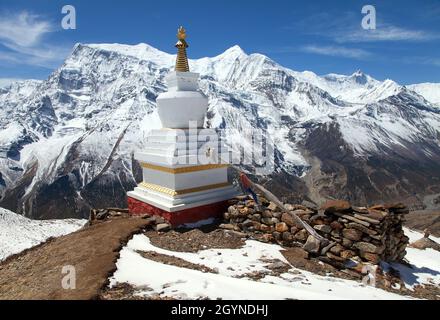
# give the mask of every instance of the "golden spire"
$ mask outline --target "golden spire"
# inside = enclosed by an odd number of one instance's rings
[[[175,46],[178,50],[177,58],[176,60],[175,71],[182,72],[189,72],[189,66],[186,52],[186,48],[188,48],[188,44],[185,40],[186,36],[186,31],[181,25],[178,30],[178,34],[177,35],[178,41]]]

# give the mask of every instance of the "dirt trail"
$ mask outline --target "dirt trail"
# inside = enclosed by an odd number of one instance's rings
[[[133,234],[137,233],[149,224],[147,220],[139,218],[129,218],[111,220],[88,227],[71,234],[51,240],[41,245],[9,258],[0,264],[0,300],[21,299],[68,299],[79,300],[94,299],[98,297],[101,289],[105,286],[108,278],[116,268],[115,264],[122,246],[131,238]],[[62,288],[62,279],[67,275],[62,273],[63,266],[75,266],[76,272],[76,290],[66,290]]]

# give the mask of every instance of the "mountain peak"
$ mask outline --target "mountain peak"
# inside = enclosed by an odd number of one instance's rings
[[[364,73],[359,69],[351,75],[351,79],[352,77],[354,79],[356,83],[363,85],[367,83],[371,78],[367,75]]]
[[[246,54],[239,45],[235,45],[226,50],[221,54],[218,56],[223,57],[231,57],[236,58],[242,56],[247,56]]]
[[[224,52],[227,53],[225,52],[229,53],[236,53],[245,54],[244,50],[238,45],[235,45],[231,47]]]
[[[365,76],[365,73],[360,69],[356,70],[352,75],[353,76]]]

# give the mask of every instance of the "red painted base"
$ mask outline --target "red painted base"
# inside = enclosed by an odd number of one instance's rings
[[[153,206],[149,204],[133,198],[131,197],[127,197],[129,210],[131,215],[141,215],[143,214],[160,216],[167,220],[171,225],[176,226],[188,223],[193,223],[211,218],[219,218],[223,213],[227,211],[228,205],[228,200],[206,205],[174,212],[169,212]]]

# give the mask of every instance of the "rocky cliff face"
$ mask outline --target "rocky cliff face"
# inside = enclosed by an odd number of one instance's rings
[[[247,55],[236,45],[217,57],[189,61],[191,70],[201,73],[201,90],[208,95],[210,102],[206,126],[237,130],[226,138],[232,150],[251,142],[241,133],[250,128],[257,128],[272,138],[275,149],[275,171],[267,176],[259,176],[278,194],[295,201],[304,198],[318,202],[327,197],[344,198],[354,203],[409,199],[421,203],[426,194],[440,193],[440,108],[423,97],[423,86],[417,93],[390,80],[378,81],[359,71],[349,76],[331,74],[322,78],[310,72],[297,72],[283,67],[261,54]],[[142,148],[148,131],[160,127],[155,105],[156,96],[167,89],[163,78],[173,67],[175,57],[144,44],[133,46],[113,44],[87,45],[77,44],[62,66],[45,81],[24,81],[0,90],[0,174],[1,206],[34,218],[74,217],[86,216],[91,207],[125,206],[125,192],[133,188],[139,178],[139,166],[133,161],[132,152]]]

